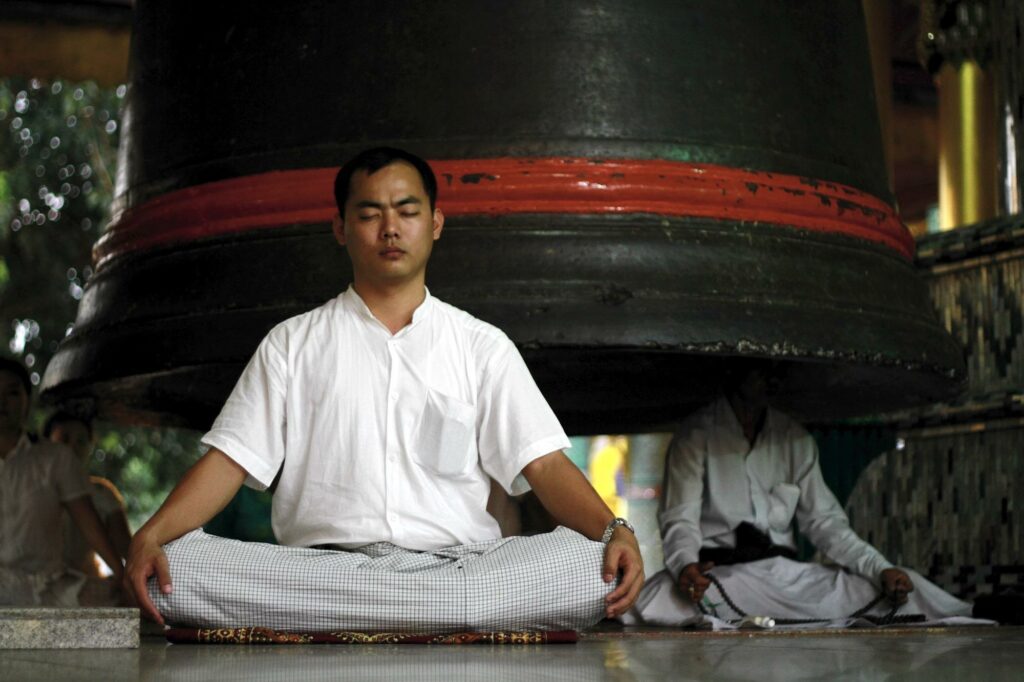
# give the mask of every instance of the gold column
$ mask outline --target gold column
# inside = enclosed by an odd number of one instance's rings
[[[992,76],[975,61],[967,59],[958,65],[950,62],[943,63],[938,75],[939,105],[939,196],[940,228],[945,230],[995,217],[998,212],[998,182],[995,95]]]
[[[999,132],[997,128],[995,72],[993,66],[992,5],[990,0],[921,0],[920,11],[919,57],[936,80],[938,90],[939,126],[939,225],[942,231],[994,218],[999,215]]]

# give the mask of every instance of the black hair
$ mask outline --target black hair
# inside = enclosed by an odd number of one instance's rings
[[[31,397],[32,391],[32,383],[27,369],[19,362],[10,358],[4,357],[0,357],[0,372],[6,372],[17,377],[22,384],[25,390],[26,396]]]
[[[89,436],[92,437],[93,433],[91,420],[64,409],[59,409],[48,417],[43,428],[43,436],[49,440],[55,427],[60,424],[64,424],[72,422],[78,422],[83,424],[86,428]]]
[[[781,365],[778,361],[768,358],[746,357],[730,358],[723,370],[720,382],[721,390],[727,395],[735,393],[753,371],[760,371],[771,381],[778,381],[784,373]]]
[[[334,197],[340,214],[344,217],[345,205],[349,195],[352,176],[359,170],[365,170],[369,175],[395,162],[404,161],[413,166],[420,175],[424,189],[428,197],[431,212],[435,208],[437,193],[437,182],[435,174],[426,161],[412,153],[400,149],[382,146],[364,150],[349,160],[339,169],[334,182]]]

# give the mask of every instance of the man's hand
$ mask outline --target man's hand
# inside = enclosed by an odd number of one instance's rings
[[[621,526],[616,528],[605,550],[603,570],[603,578],[606,583],[611,583],[617,575],[622,575],[619,586],[606,597],[606,617],[613,618],[621,615],[634,605],[644,581],[643,563],[635,535],[627,529]]]
[[[903,604],[907,602],[907,595],[915,589],[910,578],[905,572],[897,568],[890,568],[882,571],[880,575],[880,580],[883,591],[894,603]]]
[[[162,593],[169,594],[172,590],[168,560],[161,546],[204,524],[226,506],[244,482],[246,470],[227,455],[213,447],[191,467],[171,492],[155,515],[140,529],[131,542],[125,568],[124,589],[142,610],[143,614],[161,624],[164,620],[149,598],[146,586],[147,579],[155,575]]]
[[[161,590],[165,595],[171,593],[172,587],[168,562],[165,554],[159,544],[140,533],[132,540],[125,569],[124,588],[127,594],[132,597],[146,616],[162,625],[165,621],[150,599],[146,585],[149,578],[155,574]]]
[[[714,566],[713,562],[708,562],[700,563],[694,562],[685,566],[680,573],[679,582],[679,586],[684,595],[688,597],[695,604],[700,602],[711,582],[704,574],[711,570]]]

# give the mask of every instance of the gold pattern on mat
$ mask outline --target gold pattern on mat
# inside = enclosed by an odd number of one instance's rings
[[[576,642],[576,633],[570,631],[554,633],[535,631],[462,632],[439,634],[408,632],[376,632],[340,631],[313,633],[300,633],[275,630],[263,627],[172,629],[167,633],[168,641],[182,643],[190,642],[212,644],[445,644],[453,645],[472,644],[545,644],[551,642]]]
[[[335,642],[340,643],[374,644],[389,643],[400,643],[404,640],[412,637],[412,635],[397,633],[376,633],[354,632],[343,632],[330,632],[329,635]]]
[[[274,631],[266,628],[253,627],[245,628],[231,628],[199,629],[197,638],[199,642],[212,643],[237,644],[308,643],[313,642],[313,637],[297,633],[286,633]]]

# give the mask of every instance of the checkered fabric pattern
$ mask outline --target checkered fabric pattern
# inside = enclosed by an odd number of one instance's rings
[[[368,630],[433,631],[525,629],[561,630],[591,627],[604,616],[604,598],[614,587],[600,578],[604,546],[564,527],[553,532],[529,537],[516,537],[425,552],[409,551],[382,541],[351,551],[289,547],[224,539],[196,530],[165,546],[174,589],[170,595],[160,594],[154,579],[149,582],[150,597],[168,622],[200,628],[256,626],[301,632],[328,631],[337,629]]]

